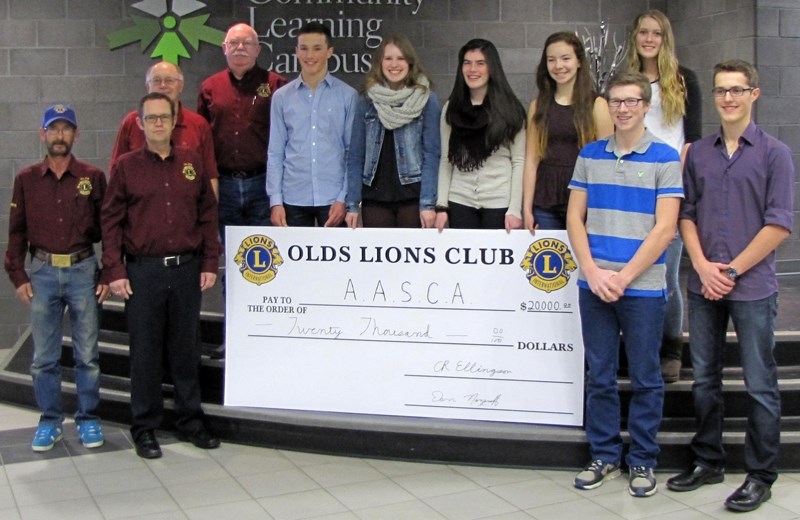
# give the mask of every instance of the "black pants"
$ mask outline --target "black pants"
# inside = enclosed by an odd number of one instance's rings
[[[375,227],[380,228],[420,228],[421,226],[419,207],[419,201],[386,202],[368,201],[362,201],[362,220],[364,227],[371,228]]]
[[[505,214],[509,208],[475,208],[449,201],[449,212],[448,219],[449,227],[455,229],[505,229]]]
[[[192,433],[203,427],[199,378],[200,353],[197,338],[201,298],[200,283],[200,258],[196,258],[179,266],[169,267],[149,262],[128,262],[127,269],[133,294],[126,304],[126,314],[130,340],[130,366],[132,423],[131,432],[135,441],[144,431],[159,428],[163,418],[162,380],[164,371],[163,362],[167,362],[173,384],[177,430],[187,433]]]

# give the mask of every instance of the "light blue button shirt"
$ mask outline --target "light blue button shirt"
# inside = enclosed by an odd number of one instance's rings
[[[347,190],[345,170],[357,94],[353,88],[328,73],[314,91],[298,77],[274,93],[271,105],[270,140],[267,156],[267,190],[271,206],[286,204],[301,206],[327,206],[336,201],[344,202]]]

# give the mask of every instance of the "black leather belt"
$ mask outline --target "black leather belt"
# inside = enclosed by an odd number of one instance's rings
[[[195,253],[186,253],[182,254],[156,257],[126,255],[126,260],[128,263],[155,264],[167,267],[174,267],[179,266],[188,262],[195,258]]]
[[[33,253],[34,257],[52,266],[62,268],[71,266],[94,255],[94,248],[90,247],[74,253],[66,254],[57,254],[49,253],[40,249],[35,249]]]
[[[259,176],[265,174],[266,169],[265,167],[262,167],[249,170],[231,170],[220,168],[218,168],[218,172],[221,177],[227,177],[235,179],[247,179]]]

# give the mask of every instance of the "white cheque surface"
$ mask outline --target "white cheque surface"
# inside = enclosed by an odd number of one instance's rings
[[[565,231],[541,232],[534,236],[526,231],[420,230],[231,227],[227,228],[226,274],[226,344],[225,405],[581,426],[583,415],[583,349],[577,299],[577,273]]]

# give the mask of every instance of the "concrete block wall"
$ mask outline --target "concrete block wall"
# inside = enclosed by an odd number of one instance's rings
[[[756,39],[756,59],[762,84],[762,97],[758,102],[757,120],[766,127],[769,132],[778,137],[792,149],[796,172],[800,170],[800,2],[789,0],[757,0],[755,9],[757,22]],[[781,248],[781,257],[792,263],[796,271],[800,270],[800,262],[795,261],[800,257],[800,185],[795,183],[795,229],[791,239]]]
[[[404,33],[413,41],[440,97],[447,98],[457,69],[457,51],[469,38],[487,37],[498,45],[506,72],[518,96],[526,106],[535,95],[534,74],[546,35],[561,30],[597,33],[600,20],[606,20],[621,43],[635,15],[648,8],[660,8],[674,20],[682,61],[699,71],[706,92],[710,67],[722,58],[737,56],[760,61],[765,89],[758,106],[765,114],[763,123],[800,152],[796,96],[800,96],[798,57],[800,7],[795,0],[500,0],[374,0],[366,3],[349,0],[205,0],[210,26],[224,31],[233,22],[254,20],[257,31],[263,34],[275,18],[380,18],[379,34]],[[45,105],[66,100],[76,108],[81,134],[74,151],[78,157],[106,169],[118,123],[144,93],[144,72],[153,61],[136,43],[110,52],[107,47],[106,34],[132,25],[131,15],[143,14],[132,7],[137,0],[0,0],[0,209],[0,250],[5,251],[8,208],[14,174],[23,166],[42,159],[42,151],[36,132]],[[226,66],[221,48],[203,42],[190,60],[180,60],[186,77],[183,100],[191,109],[195,106],[197,87],[204,77]],[[13,289],[5,276],[0,276],[0,348],[10,346],[27,324],[27,311],[15,301]],[[292,55],[294,38],[262,38],[273,47],[263,50],[259,61],[263,65],[278,55]],[[362,37],[336,41],[337,53],[371,53]],[[359,85],[363,74],[339,75],[353,85]],[[800,258],[796,240],[785,255]],[[707,105],[706,120],[712,127],[713,106]]]
[[[755,63],[759,72],[761,95],[755,106],[755,119],[766,131],[782,140],[792,149],[796,172],[800,164],[800,73],[800,2],[789,0],[723,0],[700,2],[689,0],[671,0],[666,11],[674,26],[680,62],[698,72],[704,97],[704,135],[718,129],[718,120],[710,90],[713,86],[713,66],[724,59],[741,58]],[[796,225],[793,234],[779,249],[779,269],[783,272],[797,272],[800,268],[800,234]],[[800,194],[795,205],[796,222],[800,212]]]

